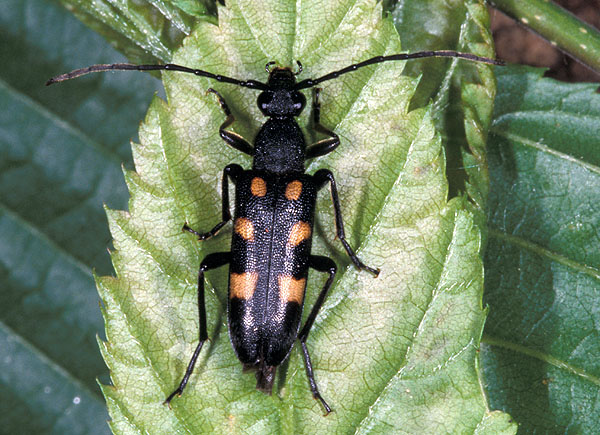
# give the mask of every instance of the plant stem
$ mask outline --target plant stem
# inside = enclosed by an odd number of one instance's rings
[[[600,72],[600,31],[580,20],[565,9],[547,0],[488,0],[494,7],[516,20],[522,23],[557,47],[564,52],[567,53],[594,70]]]

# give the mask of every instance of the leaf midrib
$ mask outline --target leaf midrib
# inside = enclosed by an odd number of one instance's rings
[[[494,337],[488,334],[484,334],[480,342],[488,345],[500,347],[526,356],[534,358],[551,365],[559,369],[567,371],[597,386],[600,386],[600,378],[596,376],[591,375],[581,368],[568,363],[547,353],[532,349],[520,344]]]
[[[533,115],[539,118],[545,118],[557,116],[572,119],[580,123],[582,120],[597,123],[600,121],[600,116],[588,114],[575,113],[570,111],[551,109],[545,108],[547,109],[537,109],[513,111],[502,114],[494,117],[494,124],[498,124],[504,121],[522,117],[524,115]]]
[[[86,276],[91,277],[93,272],[91,267],[81,261],[70,252],[66,250],[55,242],[54,240],[48,237],[46,233],[42,232],[39,228],[23,218],[21,215],[6,207],[6,205],[0,202],[0,215],[4,214],[19,224],[34,237],[50,247],[52,251],[58,254],[57,256],[64,256],[64,258],[82,272]]]
[[[13,87],[4,80],[0,78],[0,88],[2,88],[17,100],[21,102],[28,107],[50,121],[50,123],[57,126],[77,138],[81,140],[83,144],[92,148],[120,167],[123,159],[116,152],[91,138],[82,131],[76,127],[69,121],[59,117],[55,113],[50,111],[37,101],[19,91]]]
[[[573,163],[594,173],[600,175],[600,167],[586,162],[569,154],[558,151],[538,141],[534,141],[517,134],[511,133],[507,130],[502,130],[495,126],[490,129],[490,135],[495,135],[521,144],[533,148],[546,154],[552,155],[568,162]]]
[[[66,379],[77,388],[77,389],[86,393],[96,401],[101,408],[105,408],[105,403],[100,392],[91,390],[70,372],[60,365],[51,359],[35,345],[16,332],[1,320],[0,321],[0,330],[3,330],[8,336],[12,336],[24,347],[29,350],[45,365],[58,374]]]
[[[600,271],[594,267],[586,265],[543,247],[542,246],[520,236],[511,235],[491,226],[488,230],[490,236],[512,244],[541,256],[549,259],[579,272],[587,275],[600,282]]]

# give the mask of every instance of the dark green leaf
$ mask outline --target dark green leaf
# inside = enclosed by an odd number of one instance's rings
[[[98,299],[91,273],[93,267],[106,274],[112,270],[106,248],[110,240],[102,203],[117,207],[126,207],[127,191],[121,175],[120,164],[131,160],[129,140],[136,136],[136,128],[159,81],[145,75],[121,78],[114,75],[97,76],[50,88],[43,86],[48,77],[94,62],[123,61],[123,57],[63,9],[52,2],[9,0],[0,7],[0,54],[4,61],[0,74],[0,285],[0,354],[1,368],[0,409],[1,433],[53,433],[62,434],[107,433],[107,415],[96,379],[107,372],[97,348],[95,335],[102,332],[102,319],[98,309]]]
[[[600,160],[598,150],[598,133],[600,129],[600,96],[594,92],[597,84],[566,84],[541,78],[542,71],[528,68],[507,68],[499,71],[499,90],[489,144],[491,176],[490,215],[490,240],[486,255],[486,300],[490,306],[482,355],[491,406],[509,412],[521,425],[524,432],[569,433],[595,433],[600,425],[600,413],[596,404],[600,388],[600,344],[599,330],[600,246],[598,232],[600,217]]]
[[[3,386],[0,398],[0,407],[2,426],[0,433],[7,434],[43,433],[52,434],[107,434],[105,405],[95,391],[91,391],[70,374],[50,360],[39,350],[24,341],[22,335],[0,323],[0,347],[2,354],[0,365],[0,382]],[[3,218],[0,225],[6,225]],[[86,365],[86,361],[82,359],[81,364]]]

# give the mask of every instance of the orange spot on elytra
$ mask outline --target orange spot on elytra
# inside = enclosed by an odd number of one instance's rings
[[[278,279],[279,293],[280,299],[287,302],[295,302],[301,304],[303,300],[306,283],[306,278],[296,279],[291,276],[287,275],[279,275]]]
[[[286,199],[291,200],[298,200],[301,194],[302,190],[302,184],[299,180],[295,180],[287,184],[285,195]]]
[[[311,227],[307,222],[299,221],[292,227],[288,240],[288,244],[292,246],[297,246],[306,239],[310,238],[311,234]]]
[[[258,273],[254,272],[248,272],[239,274],[233,273],[230,274],[229,292],[229,298],[238,298],[244,300],[250,299],[255,291],[258,279]]]
[[[251,193],[255,196],[262,197],[266,195],[267,190],[266,183],[262,178],[258,177],[254,177],[251,181],[251,187],[250,185]]]
[[[244,240],[249,241],[254,241],[254,227],[252,223],[249,219],[241,217],[236,219],[234,226],[234,231],[241,236]]]

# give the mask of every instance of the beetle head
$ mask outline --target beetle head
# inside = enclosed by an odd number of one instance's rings
[[[293,89],[296,83],[295,75],[290,68],[275,67],[269,71],[269,76],[267,84],[268,90],[262,92],[258,97],[257,104],[262,113],[266,116],[273,117],[279,117],[298,116],[302,111],[306,103],[306,99],[302,93]]]

